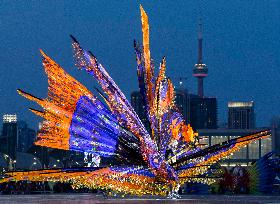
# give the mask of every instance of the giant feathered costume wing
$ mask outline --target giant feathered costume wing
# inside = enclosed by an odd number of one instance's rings
[[[270,135],[269,131],[260,132],[235,139],[204,149],[200,148],[197,135],[189,125],[185,124],[183,117],[176,107],[175,102],[175,92],[171,80],[165,76],[166,64],[165,57],[160,65],[159,73],[156,77],[150,53],[148,16],[140,6],[143,37],[143,46],[134,44],[135,48],[139,89],[142,96],[146,114],[150,124],[151,132],[147,131],[129,102],[110,76],[92,53],[83,49],[75,38],[71,35],[76,65],[79,69],[84,70],[98,81],[103,92],[98,90],[98,97],[91,92],[79,82],[68,74],[56,63],[42,51],[43,65],[48,76],[49,88],[48,97],[43,100],[21,90],[17,90],[23,96],[38,103],[43,109],[42,111],[30,109],[36,114],[44,118],[43,125],[38,134],[35,144],[47,147],[91,153],[117,160],[120,165],[103,168],[87,168],[43,170],[24,172],[13,172],[7,173],[8,177],[2,180],[2,182],[10,179],[40,181],[48,180],[70,182],[76,187],[86,186],[92,188],[108,188],[116,191],[140,195],[145,194],[159,194],[164,195],[169,189],[169,184],[181,184],[189,180],[195,181],[196,178],[207,173],[210,165],[227,156],[250,142]]]

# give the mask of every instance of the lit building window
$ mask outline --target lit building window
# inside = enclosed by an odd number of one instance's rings
[[[202,146],[202,148],[210,147],[209,146],[209,137],[207,136],[200,136],[199,138],[199,142]]]
[[[247,157],[247,146],[241,148],[239,148],[241,149],[233,153],[230,157],[230,159],[246,159]],[[230,136],[230,139],[233,139],[238,137],[240,136]]]
[[[4,115],[3,116],[3,123],[16,123],[17,121],[17,115],[15,114],[6,114]]]
[[[260,141],[258,140],[259,141],[254,141],[248,145],[249,151],[249,159],[259,159],[259,145]]]
[[[263,156],[268,153],[272,151],[272,143],[271,138],[264,138],[266,139],[262,139],[261,142],[261,156]]]
[[[223,142],[228,141],[228,137],[226,136],[212,136],[211,139],[211,145],[219,144]]]

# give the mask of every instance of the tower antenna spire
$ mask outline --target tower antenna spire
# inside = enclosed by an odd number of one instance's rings
[[[203,79],[208,75],[208,69],[206,65],[206,64],[203,63],[202,47],[203,43],[202,29],[203,27],[201,15],[201,8],[199,13],[200,17],[198,20],[198,59],[197,64],[195,64],[193,71],[193,76],[197,78],[198,82],[198,84],[197,93],[199,97],[203,97],[204,95]]]
[[[203,39],[202,32],[202,20],[203,19],[199,18],[198,27],[198,64],[202,64],[202,43]]]

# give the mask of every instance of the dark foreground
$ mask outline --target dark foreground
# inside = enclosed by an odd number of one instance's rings
[[[132,204],[147,204],[156,203],[160,204],[177,203],[183,203],[190,204],[197,203],[201,204],[214,203],[221,203],[225,204],[234,203],[280,203],[280,196],[245,196],[237,195],[233,196],[217,195],[183,195],[181,199],[175,200],[171,200],[163,198],[153,197],[131,198],[110,198],[104,199],[102,195],[94,194],[42,194],[40,195],[0,195],[0,203],[23,204],[79,204],[102,204],[100,203],[119,204],[125,203]]]

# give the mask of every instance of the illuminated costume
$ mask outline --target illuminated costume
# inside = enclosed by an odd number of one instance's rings
[[[207,177],[210,165],[226,157],[243,146],[253,141],[270,135],[269,130],[238,138],[203,149],[199,146],[198,136],[189,125],[186,125],[182,115],[175,106],[175,92],[171,80],[165,76],[166,62],[164,57],[161,63],[158,76],[155,76],[154,69],[151,59],[149,45],[149,32],[148,17],[141,6],[141,14],[143,38],[143,46],[135,45],[139,89],[142,96],[146,114],[150,124],[151,134],[147,131],[129,102],[110,76],[92,53],[83,49],[75,38],[71,36],[73,41],[74,57],[78,68],[85,71],[96,79],[104,92],[97,90],[98,97],[91,92],[80,83],[68,74],[56,63],[42,51],[43,64],[48,77],[49,87],[48,98],[40,99],[20,90],[17,91],[25,97],[36,102],[42,107],[43,111],[31,109],[31,111],[45,119],[34,144],[46,147],[83,152],[104,157],[108,157],[118,162],[118,165],[101,168],[51,169],[23,172],[13,172],[7,173],[8,177],[1,181],[4,182],[13,179],[18,180],[71,182],[74,188],[85,187],[103,189],[110,189],[116,192],[137,195],[149,194],[156,195],[165,195],[170,193],[170,185],[173,191],[177,191],[179,186],[187,181],[210,183],[215,180]]]

